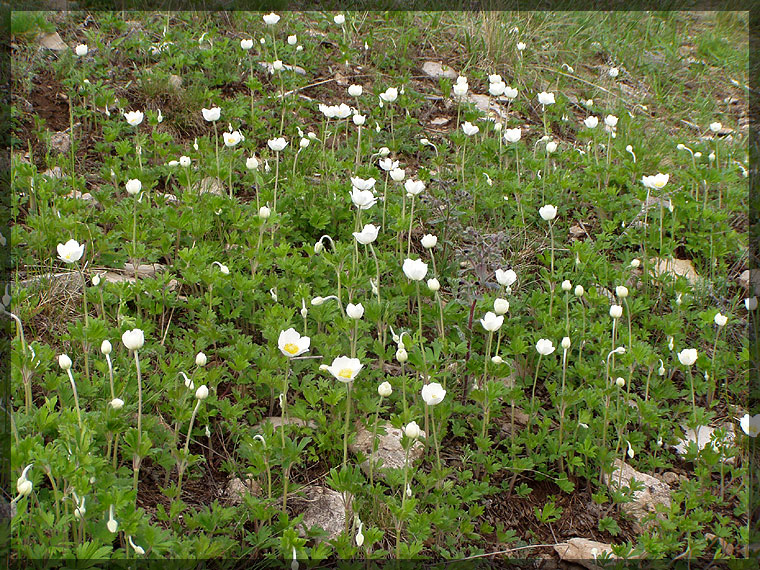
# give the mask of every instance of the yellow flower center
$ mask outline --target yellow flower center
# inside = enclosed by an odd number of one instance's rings
[[[353,375],[353,370],[349,368],[344,368],[342,369],[341,369],[338,375],[339,377],[347,379],[351,379]]]
[[[289,354],[294,355],[299,351],[299,349],[297,345],[293,343],[286,343],[284,346],[284,350],[289,353]]]

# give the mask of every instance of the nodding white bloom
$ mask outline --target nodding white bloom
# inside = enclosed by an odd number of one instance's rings
[[[372,177],[368,179],[363,179],[359,177],[351,177],[351,182],[353,187],[360,190],[372,190],[376,184],[376,180]]]
[[[572,285],[570,281],[568,280],[564,280],[561,284],[561,289],[564,291],[569,291],[572,289]]]
[[[266,25],[274,25],[278,23],[280,19],[279,15],[273,12],[263,16],[263,21],[264,21]]]
[[[652,189],[662,189],[668,182],[669,178],[669,174],[658,173],[658,174],[650,176],[643,176],[642,181],[645,187]]]
[[[270,208],[266,206],[261,206],[258,213],[259,217],[265,220],[269,218],[271,214],[271,210]]]
[[[229,267],[217,261],[216,261],[211,264],[213,265],[218,265],[221,273],[225,275],[229,275],[230,273]]]
[[[353,97],[358,97],[362,95],[363,91],[363,87],[360,85],[353,84],[348,87],[348,94]]]
[[[363,228],[361,232],[353,232],[353,236],[355,237],[356,241],[364,245],[367,245],[372,243],[378,238],[379,228],[372,224],[366,224]]]
[[[493,364],[501,364],[504,362],[502,357],[498,355],[494,355],[492,358],[491,356],[491,360]]]
[[[455,97],[459,98],[463,98],[466,94],[469,88],[468,84],[465,80],[465,82],[457,82],[452,88],[452,93]]]
[[[630,144],[626,146],[625,149],[632,157],[634,164],[637,161],[636,154],[634,153],[632,145],[631,146]]]
[[[548,203],[539,209],[539,214],[542,219],[546,221],[550,221],[556,218],[557,212],[557,207]]]
[[[539,354],[543,356],[550,355],[555,351],[555,347],[550,339],[542,339],[544,338],[538,340],[536,344],[536,349]]]
[[[410,179],[406,181],[404,186],[408,196],[415,196],[420,194],[424,190],[426,186],[424,182],[420,180]]]
[[[31,494],[33,486],[32,482],[27,478],[28,471],[32,468],[33,464],[29,464],[23,469],[21,476],[17,480],[16,488],[19,495],[23,497]]]
[[[394,102],[398,96],[398,88],[390,87],[384,92],[379,95],[380,99],[385,102],[390,103]]]
[[[666,371],[662,359],[658,359],[660,364],[659,368],[658,369],[658,374],[659,376],[663,376],[664,375]]]
[[[481,324],[486,331],[493,332],[498,330],[502,325],[504,321],[504,315],[498,315],[493,312],[488,311],[483,318],[480,320]]]
[[[407,437],[411,439],[417,439],[421,434],[421,430],[419,426],[415,421],[410,421],[404,428],[404,432]]]
[[[202,114],[204,119],[208,122],[213,122],[219,120],[221,112],[221,109],[218,107],[213,107],[208,109],[206,108],[202,108]]]
[[[408,258],[404,260],[402,268],[404,273],[408,279],[415,281],[420,281],[425,278],[428,268],[427,264],[420,260],[413,260]]]
[[[135,196],[141,191],[142,187],[141,181],[138,179],[129,179],[126,184],[125,187],[129,195]]]
[[[179,162],[179,163],[182,167],[186,167],[190,166],[191,162],[191,161],[190,157],[184,155],[180,157]]]
[[[206,354],[202,352],[198,352],[195,358],[195,362],[196,366],[202,367],[206,365],[208,360]]]
[[[722,314],[719,312],[714,316],[714,321],[717,326],[722,327],[726,325],[728,318],[727,316]]]
[[[496,81],[498,82],[493,82],[489,84],[489,94],[495,97],[501,96],[506,88],[506,84],[502,81]]]
[[[609,312],[610,316],[614,319],[620,318],[622,316],[623,310],[622,306],[614,304],[610,306]]]
[[[193,146],[194,150],[198,151],[199,149],[198,143],[197,142],[197,138],[195,138],[194,141]]]
[[[592,129],[597,127],[599,122],[598,118],[595,116],[589,116],[584,120],[584,124],[587,128]]]
[[[136,328],[131,330],[125,331],[122,335],[122,341],[125,346],[128,350],[138,350],[142,348],[144,344],[144,333],[140,328]]]
[[[139,555],[143,555],[145,554],[145,550],[140,546],[135,544],[131,536],[128,536],[128,542],[130,546],[134,549],[135,553]]]
[[[356,304],[348,303],[346,307],[346,313],[349,318],[356,320],[360,319],[363,317],[365,309],[361,303]]]
[[[204,400],[208,397],[209,393],[209,391],[206,385],[200,385],[202,386],[198,387],[195,393],[195,398],[198,400]]]
[[[571,341],[569,337],[565,336],[562,340],[561,342],[561,346],[565,351],[569,349],[571,346]]]
[[[430,249],[434,248],[437,244],[438,239],[437,236],[430,234],[425,234],[421,239],[421,245],[426,249]]]
[[[352,118],[353,123],[357,126],[363,126],[366,120],[366,116],[355,112]]]
[[[378,386],[378,394],[382,397],[389,397],[392,393],[392,385],[387,381],[385,381]]]
[[[363,524],[363,523],[357,516],[358,525],[358,529],[355,538],[356,543],[357,547],[361,547],[363,545],[365,537],[364,536],[362,532]]]
[[[297,35],[289,35],[287,38],[287,43],[292,46],[297,44]]]
[[[466,136],[472,136],[478,133],[480,129],[477,125],[473,125],[471,122],[467,121],[462,124],[462,129]]]
[[[498,269],[495,272],[495,276],[498,284],[505,287],[509,287],[516,282],[517,278],[516,272],[511,269],[506,270]]]
[[[537,97],[540,104],[544,106],[556,103],[555,102],[555,98],[554,93],[548,92],[540,92]]]
[[[514,143],[518,142],[521,138],[521,130],[518,126],[518,128],[509,129],[505,129],[504,134],[504,138],[505,142],[510,143]]]
[[[674,339],[672,336],[668,336],[668,347],[670,351],[674,350]]]
[[[436,292],[440,290],[440,283],[437,278],[432,278],[427,280],[427,285],[428,289],[432,292]]]
[[[630,266],[635,269],[639,267],[641,263],[640,259],[636,258],[635,258],[630,262]]]
[[[380,159],[379,164],[380,168],[385,171],[388,172],[398,168],[399,164],[399,161],[395,161],[390,158],[387,157]]]
[[[130,126],[137,126],[142,123],[145,114],[141,111],[137,110],[138,111],[126,112],[124,116]]]
[[[80,44],[75,47],[75,54],[78,56],[85,56],[88,52],[88,46],[85,44]]]
[[[119,398],[115,398],[109,402],[109,404],[113,409],[117,411],[122,409],[124,405],[124,401]]]
[[[756,296],[754,296],[749,298],[745,298],[744,302],[746,310],[751,311],[755,310],[757,308],[758,304],[758,300]]]
[[[278,340],[278,347],[283,354],[288,357],[296,357],[308,351],[310,347],[310,337],[300,335],[293,327],[280,332]]]
[[[397,167],[392,169],[389,173],[392,180],[398,182],[403,181],[405,177],[405,169],[397,168]]]
[[[59,243],[57,247],[58,256],[60,260],[66,263],[74,263],[80,260],[84,253],[84,244],[79,244],[75,239],[70,239],[65,244]]]
[[[109,340],[106,340],[102,341],[100,349],[102,354],[107,356],[108,354],[109,356],[112,351],[112,345]]]
[[[622,285],[616,287],[615,292],[616,290],[616,295],[620,298],[625,298],[627,297],[629,293],[628,288]]]
[[[608,75],[613,78],[617,77],[619,73],[619,69],[615,67],[611,67],[608,71]]]
[[[81,520],[85,516],[87,511],[85,505],[86,499],[87,498],[83,496],[80,504],[78,500],[75,493],[74,496],[77,500],[77,506],[74,510],[74,515],[76,519]]]
[[[270,149],[276,152],[280,152],[287,146],[288,142],[282,137],[278,137],[274,139],[268,140],[268,145]]]
[[[751,437],[757,437],[760,432],[760,414],[756,414],[753,416],[748,415],[750,414],[745,414],[740,421],[740,426],[744,432],[746,434]]]
[[[346,383],[353,381],[356,377],[363,367],[358,358],[351,358],[344,356],[339,356],[333,360],[332,365],[328,366],[327,369],[337,380]]]
[[[350,196],[355,207],[362,210],[368,209],[375,205],[377,198],[371,190],[361,190],[353,186]]]
[[[246,158],[246,168],[249,170],[256,170],[259,168],[260,164],[259,160],[254,156],[253,156]]]
[[[245,137],[241,134],[239,130],[236,130],[231,132],[224,132],[223,137],[225,146],[232,147],[236,145],[240,142],[245,140]]]
[[[506,299],[500,298],[494,299],[494,311],[496,315],[503,315],[507,313],[509,309],[509,303]]]
[[[383,146],[378,150],[377,155],[383,158],[388,157],[391,151],[388,147]],[[396,167],[395,165],[394,168]]]
[[[526,44],[523,42],[518,42],[516,45],[517,50],[521,52],[525,50],[526,48]]]
[[[677,354],[679,360],[681,364],[688,367],[692,365],[696,362],[698,355],[697,349],[685,349]]]
[[[505,86],[503,93],[504,96],[510,101],[514,100],[517,97],[518,93],[518,89],[509,86]]]
[[[249,50],[252,49],[253,45],[253,39],[242,39],[240,43],[241,48],[245,50]]]
[[[401,347],[397,349],[396,354],[395,356],[397,361],[402,364],[408,361],[408,354],[405,348]]]
[[[617,377],[615,381],[616,386],[621,388],[625,386],[625,379],[622,377]]]
[[[633,459],[635,454],[630,442],[627,442],[626,441],[628,450],[627,449],[627,454],[630,459]]]
[[[719,132],[722,128],[722,124],[721,123],[716,121],[716,122],[711,123],[709,126],[710,132],[711,130],[714,134],[715,133]]]
[[[711,152],[708,156],[709,161],[712,162],[714,161],[716,157],[714,152]]]
[[[427,405],[431,406],[439,404],[445,398],[446,392],[443,388],[440,383],[434,382],[423,386],[421,393],[423,399]]]
[[[306,306],[305,300],[306,299],[302,298],[302,307],[300,311],[300,313],[303,319],[306,319],[308,315],[308,310]]]
[[[109,511],[109,518],[106,524],[108,530],[113,534],[117,533],[118,527],[118,523],[114,517],[114,506],[110,504]]]

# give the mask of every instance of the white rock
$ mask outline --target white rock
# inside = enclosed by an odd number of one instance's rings
[[[352,496],[347,496],[348,508],[341,493],[325,487],[317,486],[308,486],[301,489],[307,502],[307,507],[303,514],[301,533],[305,535],[305,531],[314,527],[319,527],[327,533],[326,540],[332,540],[343,534],[346,520],[346,511],[351,515]]]
[[[611,474],[603,473],[603,481],[611,490],[624,487],[630,487],[631,482],[635,481],[643,485],[644,489],[634,492],[632,501],[621,505],[622,510],[631,516],[634,520],[634,526],[638,532],[643,532],[653,521],[644,522],[644,518],[656,511],[657,506],[660,505],[666,509],[670,507],[670,486],[652,476],[637,471],[627,464],[622,463],[620,459],[615,459],[613,466],[614,468]]]
[[[422,71],[429,77],[436,79],[442,77],[454,80],[456,80],[459,74],[454,70],[448,66],[438,62],[428,61],[422,64]]]
[[[382,475],[383,470],[389,468],[399,469],[404,467],[405,459],[405,452],[401,445],[402,430],[394,427],[387,423],[378,423],[377,446],[374,454],[375,468],[374,472]],[[355,454],[362,453],[368,458],[360,465],[367,474],[369,471],[369,459],[372,445],[372,430],[363,427],[359,427],[355,438],[348,447]],[[424,455],[424,443],[419,440],[426,436],[423,430],[420,437],[411,447],[409,453],[409,465]],[[384,430],[385,434],[380,433]]]
[[[602,566],[602,562],[597,563],[593,551],[595,548],[597,557],[604,553],[608,554],[610,559],[617,559],[617,556],[613,555],[611,545],[583,538],[576,537],[570,539],[566,542],[555,545],[554,548],[561,560],[573,562],[581,565],[591,570],[596,570]]]

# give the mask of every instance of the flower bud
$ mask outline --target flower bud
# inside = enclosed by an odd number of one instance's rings
[[[620,318],[622,315],[623,311],[622,306],[618,305],[611,305],[609,312],[610,316],[614,319]]]
[[[440,288],[440,284],[438,280],[439,279],[433,278],[427,280],[427,285],[429,290],[433,292],[438,292]]]
[[[503,359],[502,357],[498,355],[494,355],[491,359],[492,363],[495,364],[499,364],[503,363]]]
[[[262,206],[259,210],[259,214],[258,212],[259,217],[265,220],[269,218],[271,214],[271,212],[270,208],[266,206]]]
[[[204,400],[208,397],[209,393],[209,391],[206,385],[201,385],[196,391],[195,395],[196,399],[200,400]]]
[[[494,313],[497,315],[504,315],[509,309],[509,303],[506,299],[500,298],[494,299]]]
[[[207,361],[207,357],[204,352],[200,352],[196,355],[195,360],[195,364],[200,367],[202,367],[206,365]]]
[[[112,351],[112,345],[109,340],[104,340],[101,344],[100,350],[103,355],[109,355]]]
[[[408,361],[408,353],[403,347],[398,349],[396,352],[396,360],[400,363],[402,364]]]
[[[412,421],[404,427],[404,432],[406,436],[412,439],[415,439],[419,437],[421,432],[420,428],[416,422],[417,421]]]
[[[571,341],[569,337],[565,336],[563,338],[561,342],[561,346],[564,350],[568,350],[569,349],[571,345]]]
[[[110,405],[113,409],[117,411],[123,408],[124,404],[123,400],[119,398],[115,398],[109,402]]]
[[[582,285],[577,285],[574,290],[574,295],[577,297],[581,297],[583,296],[585,291]]]
[[[386,397],[390,396],[392,392],[392,388],[391,384],[387,381],[386,381],[382,383],[381,383],[378,388],[378,394],[382,397]]]
[[[617,377],[615,381],[616,386],[620,387],[622,388],[625,384],[625,379],[621,377]]]
[[[562,290],[567,292],[571,290],[572,289],[572,285],[570,281],[568,280],[564,280],[561,284],[561,286]]]
[[[60,367],[65,371],[68,371],[72,366],[72,362],[70,358],[65,354],[61,354],[58,358],[58,362]]]
[[[616,295],[620,298],[625,298],[627,297],[629,292],[627,288],[627,287],[621,285],[616,287]]]

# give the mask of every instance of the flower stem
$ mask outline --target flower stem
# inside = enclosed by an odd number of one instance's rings
[[[137,444],[134,457],[133,458],[134,480],[133,479],[134,490],[137,491],[141,458],[140,454],[142,437],[142,407],[143,397],[141,372],[138,352],[136,349],[134,352],[137,375],[138,391],[138,412],[137,435]]]
[[[72,388],[78,420],[80,432],[83,430],[83,426],[81,417],[81,413],[76,385],[70,367],[67,371],[70,381]]]
[[[345,418],[344,435],[343,458],[343,467],[345,468],[347,461],[348,442],[349,434],[349,423],[351,403],[351,388],[352,382],[347,382],[346,416]]]

